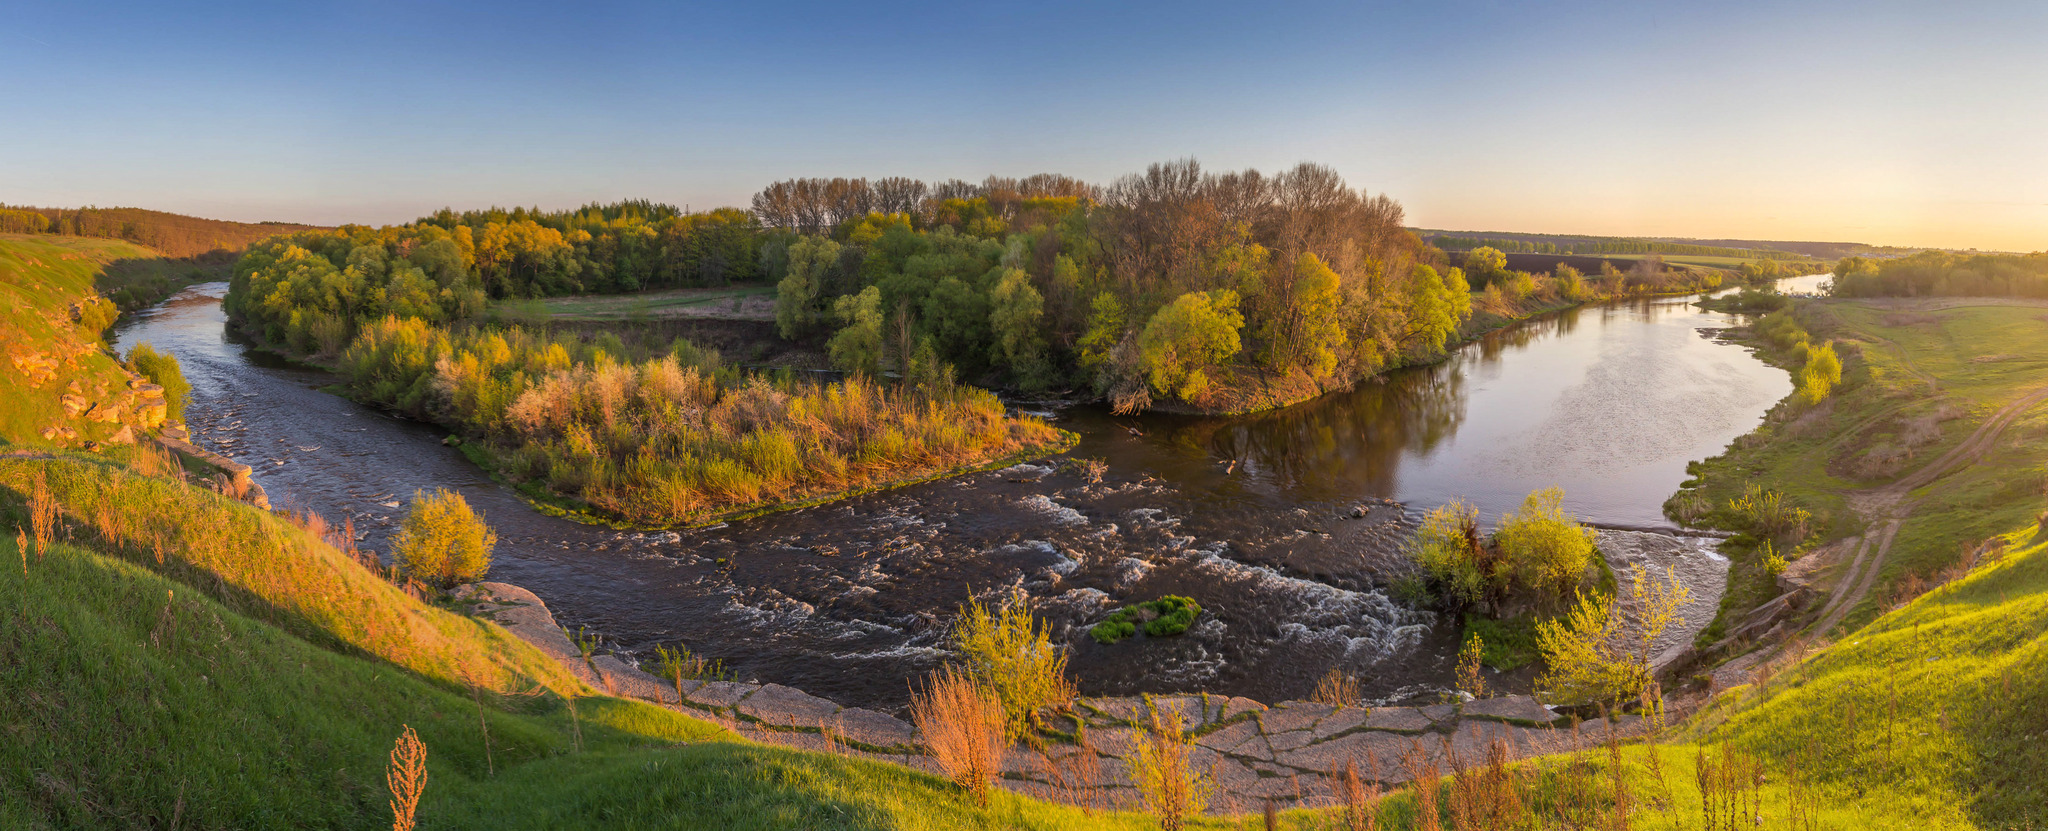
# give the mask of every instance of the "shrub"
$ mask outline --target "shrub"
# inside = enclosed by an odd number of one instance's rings
[[[1021,736],[1033,722],[1039,710],[1069,705],[1077,693],[1065,676],[1066,654],[1050,642],[1049,631],[1031,616],[1020,597],[1012,597],[997,613],[978,601],[964,606],[954,632],[955,643],[967,659],[966,671],[982,687],[996,695],[1003,709],[1011,736]]]
[[[1159,819],[1163,831],[1179,831],[1191,817],[1200,816],[1214,788],[1194,767],[1191,761],[1181,715],[1171,711],[1164,718],[1154,713],[1150,730],[1135,743],[1133,757],[1129,759],[1133,780],[1147,810]]]
[[[1124,607],[1090,629],[1090,636],[1099,643],[1109,645],[1134,635],[1141,624],[1149,637],[1165,637],[1184,633],[1202,611],[1201,606],[1191,598],[1170,595],[1155,600]]]
[[[913,694],[911,705],[912,719],[928,746],[934,761],[948,779],[974,795],[978,803],[986,805],[990,785],[999,773],[1001,760],[1006,747],[1004,706],[995,693],[979,685],[967,674],[948,668],[934,674],[926,691]]]
[[[1537,627],[1537,640],[1548,669],[1538,684],[1553,701],[1565,703],[1616,702],[1640,696],[1652,682],[1651,664],[1656,640],[1674,620],[1689,597],[1689,590],[1669,571],[1664,580],[1652,581],[1637,573],[1631,592],[1634,620],[1632,626],[1613,612],[1611,598],[1580,593],[1572,609],[1560,619],[1540,622]]]
[[[409,576],[444,589],[457,584],[481,579],[488,571],[497,536],[459,493],[438,488],[432,495],[416,491],[409,513],[393,543],[394,558]]]
[[[1434,594],[1445,603],[1464,605],[1480,602],[1492,594],[1491,563],[1478,533],[1478,510],[1462,499],[1455,500],[1430,512],[1409,544],[1410,557],[1421,567],[1436,590]]]
[[[127,361],[129,368],[163,388],[169,420],[182,421],[191,386],[182,373],[181,367],[175,356],[157,351],[145,341],[132,348]]]
[[[1493,538],[1513,576],[1514,583],[1541,591],[1560,594],[1577,585],[1593,561],[1597,532],[1577,522],[1561,508],[1562,489],[1551,487],[1529,494],[1519,509],[1504,516]]]

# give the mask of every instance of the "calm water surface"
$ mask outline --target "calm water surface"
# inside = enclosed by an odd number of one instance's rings
[[[501,534],[492,577],[535,590],[570,627],[587,626],[618,651],[642,655],[678,640],[749,678],[787,684],[852,705],[901,707],[909,681],[943,661],[944,625],[964,598],[1021,591],[1073,649],[1072,669],[1088,694],[1203,690],[1273,700],[1303,696],[1331,666],[1359,674],[1370,697],[1422,694],[1448,683],[1456,628],[1390,600],[1380,587],[1400,569],[1399,544],[1419,514],[1457,496],[1473,500],[1489,522],[1536,487],[1562,486],[1568,507],[1598,525],[1665,529],[1659,506],[1683,478],[1686,461],[1716,454],[1791,389],[1785,373],[1709,336],[1736,320],[1668,299],[1579,309],[1491,334],[1438,365],[1413,369],[1284,411],[1243,418],[1115,417],[1092,407],[1047,408],[1054,420],[1084,437],[1073,454],[1107,459],[1110,473],[1095,485],[1042,464],[962,477],[719,527],[675,532],[617,532],[539,515],[440,442],[445,433],[318,391],[332,376],[287,364],[228,339],[219,303],[224,283],[192,288],[123,326],[121,348],[146,340],[179,356],[195,389],[187,417],[196,441],[251,465],[276,504],[354,518],[368,545],[381,550],[414,489],[460,489]],[[1208,611],[1188,636],[1100,647],[1085,637],[1085,626],[1120,604],[1170,593],[1193,595]]]

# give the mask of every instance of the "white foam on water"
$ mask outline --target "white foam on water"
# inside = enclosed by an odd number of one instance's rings
[[[1020,499],[1017,504],[1023,510],[1045,516],[1050,523],[1057,525],[1074,525],[1087,523],[1087,517],[1073,508],[1056,503],[1048,496],[1041,494],[1035,494]]]

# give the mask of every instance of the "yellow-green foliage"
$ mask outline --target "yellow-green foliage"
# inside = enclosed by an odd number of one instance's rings
[[[1530,493],[1519,508],[1503,516],[1495,532],[1484,542],[1478,537],[1478,510],[1460,499],[1432,511],[1408,545],[1409,555],[1422,569],[1438,599],[1455,606],[1498,601],[1516,593],[1531,592],[1551,596],[1561,595],[1579,584],[1593,561],[1595,531],[1580,525],[1561,508],[1562,490],[1553,487]]]
[[[1458,605],[1480,602],[1493,593],[1495,586],[1490,561],[1478,534],[1478,509],[1462,499],[1456,499],[1429,512],[1409,544],[1410,556],[1430,578],[1433,588],[1442,600]]]
[[[857,377],[823,384],[712,374],[698,364],[715,364],[679,341],[673,353],[641,357],[614,337],[586,344],[519,329],[450,331],[416,319],[387,318],[366,326],[341,359],[341,371],[358,395],[460,428],[503,449],[495,461],[516,478],[537,480],[627,521],[655,525],[694,521],[749,507],[819,497],[932,474],[1058,444],[1062,434],[1038,419],[1008,416],[1002,402],[983,390],[938,385],[908,390]]]
[[[1613,703],[1637,697],[1652,681],[1653,648],[1659,636],[1677,617],[1677,612],[1689,598],[1689,590],[1671,573],[1660,579],[1637,573],[1631,587],[1632,620],[1616,614],[1611,598],[1580,592],[1570,610],[1562,618],[1539,621],[1536,628],[1537,643],[1548,670],[1538,683],[1546,698],[1562,703]]]
[[[1193,292],[1182,295],[1158,311],[1147,324],[1138,339],[1146,378],[1151,387],[1163,395],[1189,401],[1197,399],[1210,387],[1208,373],[1219,363],[1237,354],[1240,348],[1239,331],[1245,322],[1238,310],[1238,297],[1235,291],[1222,289],[1214,292]]]
[[[1561,594],[1579,584],[1593,560],[1597,535],[1593,529],[1579,524],[1561,506],[1563,491],[1555,486],[1530,493],[1518,509],[1503,516],[1493,536],[1493,543],[1500,548],[1504,564],[1513,574],[1512,583],[1544,592]]]
[[[416,491],[408,514],[392,543],[394,557],[408,576],[442,588],[481,579],[489,570],[492,552],[497,541],[495,533],[469,505],[460,493],[438,488],[431,494]]]
[[[199,487],[132,474],[110,463],[68,458],[0,458],[0,493],[28,494],[36,472],[42,471],[77,539],[92,539],[97,546],[153,561],[161,554],[167,574],[225,588],[219,599],[236,610],[320,643],[340,644],[384,659],[430,679],[507,691],[540,686],[566,693],[583,687],[554,662],[497,628],[417,603],[348,556],[284,521]]]
[[[112,323],[118,310],[95,291],[111,265],[144,262],[156,256],[154,252],[125,242],[69,237],[0,237],[0,391],[0,442],[44,447],[71,444],[61,438],[45,439],[43,432],[58,425],[76,430],[79,439],[104,440],[122,425],[69,416],[60,399],[75,381],[85,399],[101,398],[125,392],[130,375],[101,348],[100,332]]]
[[[168,417],[174,421],[182,421],[184,411],[191,389],[175,356],[157,351],[149,343],[139,343],[131,349],[127,361],[129,368],[162,387],[167,407]]]
[[[963,607],[954,632],[954,643],[966,659],[966,669],[978,683],[1001,700],[1012,737],[1021,736],[1034,724],[1040,709],[1068,706],[1076,692],[1065,676],[1066,653],[1050,643],[1049,630],[1034,619],[1020,598],[1013,598],[997,611],[976,600]]]
[[[2048,535],[2033,523],[1994,541],[2004,548],[1969,574],[1847,634],[1829,648],[1760,687],[1741,687],[1722,696],[1700,720],[1700,740],[1725,741],[1770,759],[1808,758],[1809,773],[1839,798],[1883,800],[1893,827],[2023,828],[2048,814],[2048,744],[2039,739],[2048,733]]]

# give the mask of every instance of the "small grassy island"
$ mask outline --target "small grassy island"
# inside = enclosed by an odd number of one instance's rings
[[[1111,645],[1133,636],[1142,628],[1148,637],[1165,637],[1185,633],[1202,611],[1201,605],[1189,598],[1173,594],[1158,599],[1123,607],[1089,629],[1089,636],[1099,644]]]

